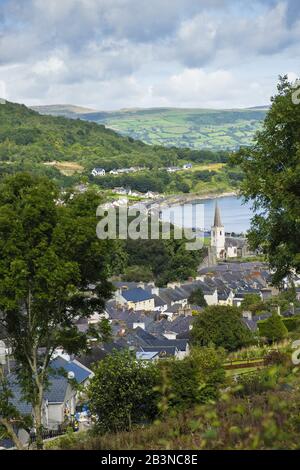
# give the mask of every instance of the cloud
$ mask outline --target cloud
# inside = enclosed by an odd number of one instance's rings
[[[11,99],[28,103],[59,102],[72,102],[99,108],[114,109],[119,106],[168,105],[178,106],[182,102],[201,107],[202,103],[229,104],[250,101],[242,98],[241,82],[249,82],[248,91],[255,106],[261,99],[267,101],[275,86],[276,76],[292,69],[296,74],[300,56],[296,49],[300,38],[300,19],[298,1],[292,0],[196,0],[41,0],[0,0],[0,80],[5,84],[7,96]]]

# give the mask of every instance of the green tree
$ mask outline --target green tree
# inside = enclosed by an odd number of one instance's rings
[[[194,344],[200,346],[207,346],[212,343],[217,347],[221,347],[229,351],[233,351],[248,345],[253,341],[253,337],[251,333],[243,323],[239,309],[237,307],[223,306],[209,306],[202,312],[195,316],[192,332],[192,339]]]
[[[256,141],[252,148],[242,149],[235,158],[235,162],[240,164],[245,174],[245,178],[241,186],[242,192],[246,200],[252,201],[256,214],[253,218],[249,240],[252,247],[262,249],[267,256],[271,266],[275,271],[273,278],[274,283],[280,284],[283,278],[290,274],[294,270],[300,273],[300,206],[299,202],[300,190],[300,106],[293,103],[293,94],[295,90],[286,76],[280,78],[277,95],[272,98],[272,106],[266,117],[263,128],[256,136]]]
[[[255,315],[266,310],[266,308],[267,308],[265,304],[262,300],[259,294],[246,294],[243,301],[241,305],[241,309],[244,311],[250,311]]]
[[[96,208],[87,204],[88,195],[79,198],[60,206],[55,202],[60,195],[54,183],[45,178],[39,178],[25,174],[19,174],[7,178],[0,186],[0,296],[1,324],[12,347],[12,353],[17,363],[16,374],[23,393],[23,398],[32,405],[37,436],[37,446],[42,449],[42,409],[43,395],[49,379],[49,363],[56,347],[64,347],[69,353],[75,353],[86,347],[88,334],[79,333],[74,324],[75,319],[88,317],[95,311],[101,311],[107,298],[111,296],[112,286],[106,279],[111,272],[111,265],[116,264],[118,249],[112,241],[99,241],[95,235],[96,222]],[[89,288],[91,282],[97,285],[91,296]],[[104,324],[103,332],[108,330]],[[89,213],[83,209],[89,207]]]
[[[278,314],[274,314],[266,320],[258,322],[258,325],[260,336],[267,338],[268,341],[273,342],[279,341],[285,338],[288,334],[288,330],[281,318]]]
[[[91,381],[88,392],[91,411],[96,415],[96,428],[100,433],[113,432],[132,429],[132,425],[152,420],[155,416],[157,412],[157,403],[158,393],[154,390],[158,383],[158,370],[156,365],[152,363],[146,363],[139,361],[129,352],[120,352],[114,351],[111,355],[107,356],[103,361],[99,362],[95,370],[95,375]]]
[[[182,360],[173,360],[161,361],[160,368],[166,370],[166,375],[168,380],[170,397],[169,402],[169,406],[183,409],[189,409],[193,406],[217,398],[220,385],[224,384],[225,374],[223,364],[225,355],[222,349],[217,350],[211,347],[204,347],[202,348],[193,348],[190,355]]]
[[[198,288],[194,291],[193,291],[189,298],[189,303],[202,307],[206,307],[207,305],[203,292],[201,288]]]
[[[30,429],[32,422],[31,418],[28,416],[23,416],[13,404],[12,399],[14,398],[12,393],[7,379],[0,373],[0,440],[6,438],[11,439],[18,450],[24,450],[24,446],[18,436],[18,429]]]

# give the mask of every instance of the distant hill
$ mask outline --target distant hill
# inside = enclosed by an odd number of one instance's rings
[[[78,115],[85,115],[97,112],[94,110],[74,105],[70,105],[66,104],[67,105],[53,105],[37,106],[30,108],[41,114],[57,116],[62,116],[70,118],[77,119]]]
[[[44,114],[63,115],[72,118],[78,118],[103,124],[123,135],[138,139],[148,144],[183,147],[198,149],[225,150],[234,150],[242,146],[249,146],[253,141],[255,134],[260,128],[268,110],[268,106],[260,106],[252,108],[221,110],[208,109],[160,108],[141,109],[137,108],[109,112],[89,110],[85,113],[84,108],[68,105],[57,105],[53,106],[34,107],[34,109]]]
[[[185,178],[186,172],[181,175],[175,174],[171,176],[161,169],[171,166],[183,166],[184,163],[192,161],[195,165],[201,164],[226,162],[228,155],[224,152],[212,152],[201,150],[192,150],[180,148],[168,148],[160,146],[151,146],[130,137],[124,137],[100,124],[79,119],[75,120],[59,116],[42,115],[30,109],[23,105],[7,102],[0,106],[0,175],[26,170],[54,178],[61,184],[68,185],[78,181],[84,176],[97,183],[103,188],[111,188],[117,186],[133,187],[138,190],[171,191],[188,191],[198,183],[197,172],[189,174],[190,178],[195,176],[196,180],[191,180],[188,186]],[[134,167],[139,167],[138,173],[115,176],[107,174],[104,178],[92,179],[91,170],[95,167],[103,168],[108,172],[114,169]],[[213,171],[210,175],[204,174],[204,178],[209,181],[215,175]],[[226,176],[225,189],[228,189],[229,176]],[[75,107],[64,107],[70,111],[79,110]],[[234,181],[237,175],[233,175]]]

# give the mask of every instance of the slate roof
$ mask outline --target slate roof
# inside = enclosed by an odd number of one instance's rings
[[[148,332],[139,327],[134,330],[134,335],[138,337],[144,341],[146,343],[150,345],[156,340],[156,337]]]
[[[128,290],[122,291],[122,295],[127,301],[134,302],[140,302],[152,299],[153,295],[148,293],[147,291],[139,287],[140,288],[136,288]]]
[[[50,377],[49,381],[50,383],[48,389],[44,393],[44,399],[48,400],[49,403],[60,403],[64,402],[68,385],[69,383],[67,378],[63,376],[56,375]],[[11,400],[11,402],[18,410],[18,411],[24,415],[30,415],[32,412],[32,406],[23,399],[21,389],[18,383],[14,374],[11,374],[8,378],[10,388],[14,396]]]
[[[136,354],[136,358],[139,360],[151,360],[155,358],[157,356],[158,352],[154,351],[155,352],[149,351],[137,351]]]
[[[180,351],[186,351],[188,343],[188,341],[184,339],[180,339],[170,340],[166,338],[164,339],[156,339],[153,343],[153,347],[158,347],[156,346],[163,347],[174,347]]]
[[[194,316],[180,316],[173,320],[175,321],[169,322],[169,330],[175,333],[179,334],[189,329],[192,324],[194,320]]]
[[[80,384],[90,377],[91,373],[91,371],[87,371],[85,367],[81,367],[78,363],[77,365],[74,361],[68,361],[62,357],[61,356],[57,356],[56,358],[52,360],[50,365],[51,367],[52,368],[56,370],[63,369],[68,373],[69,372],[73,372],[75,377],[74,377],[76,381]]]
[[[32,412],[32,408],[31,404],[27,403],[22,397],[21,389],[17,381],[17,377],[13,374],[11,374],[6,377],[7,378],[9,387],[13,395],[13,396],[10,400],[11,404],[15,406],[21,414],[26,415],[30,415]]]
[[[256,321],[245,318],[242,318],[242,321],[247,328],[251,331],[254,332],[258,329],[257,324],[257,322]]]
[[[98,346],[94,346],[89,352],[84,355],[83,355],[76,357],[76,361],[77,360],[85,366],[89,368],[94,364],[99,361],[103,360],[108,354],[108,353]]]
[[[165,354],[167,356],[175,356],[177,349],[175,346],[146,346],[148,347],[144,347],[141,349],[145,352],[156,352],[161,354]]]
[[[166,301],[165,301],[160,297],[156,295],[152,295],[153,300],[154,298],[154,303],[155,307],[163,307],[167,305]]]
[[[102,347],[103,351],[109,354],[111,354],[114,350],[119,351],[120,351],[124,348],[117,342],[111,342],[109,343],[105,343]]]
[[[182,307],[182,305],[178,303],[174,303],[173,305],[166,307],[168,308],[164,311],[167,313],[177,313]]]
[[[63,403],[66,395],[67,388],[69,383],[67,378],[62,376],[53,376],[55,377],[51,377],[50,382],[51,384],[44,394],[44,398],[50,403]]]

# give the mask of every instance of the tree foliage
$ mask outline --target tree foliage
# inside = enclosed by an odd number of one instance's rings
[[[263,128],[257,135],[255,144],[250,148],[241,150],[235,160],[242,168],[245,174],[245,179],[241,186],[242,192],[246,199],[253,202],[256,213],[252,220],[252,227],[249,237],[252,248],[261,248],[268,257],[271,266],[276,271],[273,277],[274,283],[278,284],[293,270],[300,272],[300,176],[300,106],[293,103],[292,97],[295,90],[286,76],[280,78],[277,95],[272,98],[272,106],[266,117]]]
[[[189,356],[181,360],[174,360],[162,361],[160,368],[166,371],[166,378],[168,382],[169,392],[170,396],[168,405],[172,408],[188,409],[194,405],[207,402],[209,400],[216,399],[218,395],[220,385],[224,383],[225,373],[223,366],[224,358],[224,350],[217,350],[211,347],[204,347],[202,348],[194,348]]]
[[[274,313],[271,317],[265,320],[258,322],[258,325],[260,336],[267,338],[271,342],[279,341],[283,339],[287,336],[288,330],[284,323],[279,315]]]
[[[95,370],[95,375],[91,381],[88,393],[91,410],[96,416],[96,428],[99,432],[104,433],[111,431],[130,430],[133,425],[154,419],[157,412],[157,401],[158,395],[154,388],[158,385],[158,370],[156,365],[152,363],[145,363],[136,360],[134,356],[129,352],[116,352],[106,357],[103,361],[99,362]]]
[[[189,298],[189,303],[202,307],[206,307],[207,305],[202,289],[200,287],[195,290],[192,293]]]
[[[61,206],[57,204],[58,190],[54,183],[45,178],[38,178],[25,173],[6,178],[0,188],[0,296],[1,324],[9,340],[17,365],[16,372],[23,394],[23,399],[32,404],[38,438],[38,446],[42,446],[41,430],[42,426],[42,408],[43,394],[48,382],[49,363],[55,348],[62,347],[72,354],[86,347],[88,336],[79,332],[74,324],[75,319],[89,317],[93,312],[102,310],[106,299],[110,297],[113,288],[106,278],[112,274],[114,267],[120,269],[123,259],[117,243],[109,240],[103,241],[98,240],[95,235],[96,219],[96,206],[90,205],[94,195],[82,195]],[[96,285],[93,295],[89,294],[89,286],[92,282]]]
[[[206,346],[213,344],[217,347],[221,347],[229,351],[233,351],[250,344],[253,340],[252,334],[242,322],[241,313],[237,307],[223,306],[210,306],[205,308],[205,310],[197,315],[193,323],[192,338],[194,344],[200,346]]]

